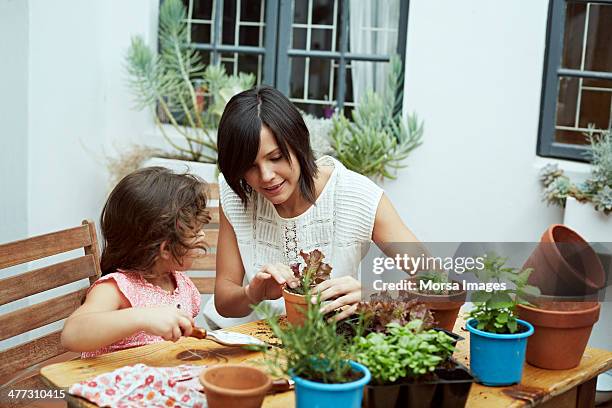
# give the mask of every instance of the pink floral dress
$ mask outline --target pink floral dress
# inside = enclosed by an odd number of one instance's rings
[[[89,289],[102,282],[114,280],[121,293],[126,297],[132,307],[152,307],[168,305],[180,306],[180,309],[195,318],[199,313],[201,305],[201,299],[199,291],[185,273],[177,271],[173,272],[176,284],[175,290],[171,293],[149,282],[136,272],[119,270],[117,272],[106,275],[97,280]],[[83,352],[80,357],[88,358],[123,349],[164,341],[162,337],[149,334],[142,330],[130,336],[92,352]]]

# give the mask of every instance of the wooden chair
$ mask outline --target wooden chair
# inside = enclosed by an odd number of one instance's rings
[[[206,207],[210,210],[211,222],[205,226],[206,240],[209,247],[207,254],[196,260],[193,265],[191,270],[188,274],[202,295],[203,294],[214,294],[216,262],[216,252],[219,228],[219,187],[217,183],[209,183],[208,203],[212,204]]]
[[[84,220],[80,226],[30,238],[0,245],[0,276],[3,269],[78,249],[84,247],[84,255],[9,277],[0,279],[0,306],[4,304],[87,278],[90,285],[101,276],[100,256],[95,227],[92,221]],[[39,374],[41,366],[78,357],[78,353],[69,352],[61,346],[60,339],[61,330],[59,330],[0,352],[0,391],[3,398],[9,389],[46,389]],[[83,288],[42,302],[0,315],[0,340],[4,340],[65,318],[82,304],[87,288]]]

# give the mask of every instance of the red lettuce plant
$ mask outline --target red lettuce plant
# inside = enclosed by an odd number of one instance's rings
[[[300,271],[300,264],[294,264],[290,265],[295,277],[299,279],[300,285],[295,288],[287,288],[288,291],[300,295],[304,295],[307,290],[330,278],[332,267],[328,264],[323,262],[325,256],[320,250],[316,249],[314,251],[307,253],[300,251],[300,255],[304,260],[305,263]]]

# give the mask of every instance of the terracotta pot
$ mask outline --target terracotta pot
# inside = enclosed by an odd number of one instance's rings
[[[283,289],[283,297],[285,301],[285,305],[287,317],[288,321],[293,325],[302,326],[305,320],[305,314],[307,311],[308,303],[304,295],[295,294]]]
[[[413,291],[408,291],[411,295],[413,297],[426,304],[432,313],[437,323],[436,327],[439,327],[452,332],[460,309],[464,303],[467,295],[466,290],[459,291],[461,292],[445,295],[440,295],[424,294]],[[411,278],[412,281],[417,281],[417,278]]]
[[[605,286],[605,273],[600,260],[595,252],[587,242],[578,234],[564,225],[554,224],[547,229],[542,236],[540,242],[522,267],[535,269],[529,277],[528,283],[538,287],[543,295],[568,296],[592,295]]]
[[[545,302],[538,302],[538,306],[517,305],[520,318],[529,322],[535,327],[535,334],[528,340],[526,359],[529,364],[546,369],[566,369],[573,368],[579,365],[590,335],[593,325],[599,320],[600,306],[597,302]]]
[[[269,376],[263,371],[257,368],[251,366],[236,364],[225,364],[210,367],[204,370],[200,376],[200,381],[203,385],[206,396],[208,407],[213,408],[237,407],[252,408],[260,407],[266,394],[272,386],[272,382]]]

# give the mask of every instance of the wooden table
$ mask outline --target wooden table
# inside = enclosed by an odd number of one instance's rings
[[[545,407],[588,407],[593,405],[597,375],[612,368],[612,352],[598,349],[587,348],[578,368],[567,370],[544,370],[525,364],[521,385],[506,387],[487,387],[477,384],[473,384],[466,407],[526,407],[540,404]],[[209,341],[190,338],[181,338],[177,343],[166,342],[115,352],[92,359],[71,361],[50,365],[41,370],[42,379],[52,387],[65,389],[74,383],[131,364],[142,363],[152,366],[173,366],[183,364],[212,365],[230,362],[262,365],[261,353],[248,351],[238,348],[228,348]],[[465,318],[459,317],[454,332],[466,337],[457,346],[454,357],[464,365],[469,366],[469,333],[462,329]],[[250,334],[265,340],[270,340],[271,333],[266,323],[261,321],[237,326],[229,330]],[[294,406],[294,392],[289,392],[267,396],[263,406],[284,408]],[[82,398],[68,396],[69,406],[84,407],[96,407]]]

